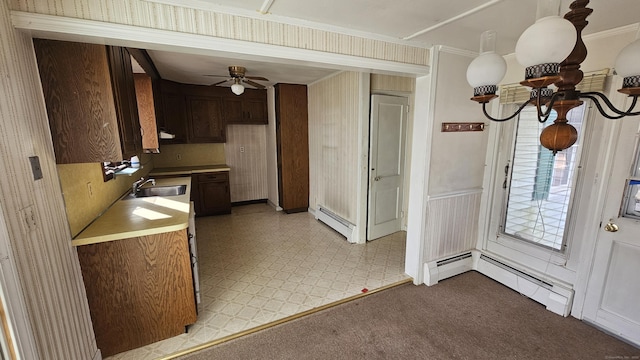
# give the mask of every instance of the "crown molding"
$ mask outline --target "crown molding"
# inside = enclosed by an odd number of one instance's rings
[[[440,52],[448,53],[450,54],[457,55],[474,58],[478,56],[478,53],[473,51],[466,50],[443,45],[439,45],[435,47]]]

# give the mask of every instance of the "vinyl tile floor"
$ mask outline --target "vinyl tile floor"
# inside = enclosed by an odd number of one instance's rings
[[[362,245],[349,243],[341,235],[317,220],[308,212],[291,214],[279,213],[266,203],[233,207],[231,215],[196,218],[196,229],[201,295],[197,322],[184,334],[110,357],[109,360],[142,359],[156,359],[301,312],[361,293],[365,289],[374,289],[408,278],[404,271],[406,232],[399,232]]]

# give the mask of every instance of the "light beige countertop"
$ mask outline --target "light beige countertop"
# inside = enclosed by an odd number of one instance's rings
[[[230,171],[230,167],[225,164],[220,164],[218,165],[190,166],[180,167],[174,167],[156,168],[152,169],[149,175],[151,177],[155,176],[178,175],[190,175],[196,173],[220,172],[225,171]]]
[[[187,228],[190,208],[190,193],[191,181],[190,177],[175,177],[175,178],[156,179],[156,186],[187,185],[186,194],[174,196],[155,196],[135,198],[128,194],[116,202],[105,212],[72,240],[72,245],[77,246],[149,235],[181,230]],[[142,187],[150,187],[151,183]]]

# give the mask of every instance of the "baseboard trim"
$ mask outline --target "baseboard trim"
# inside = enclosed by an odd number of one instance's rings
[[[232,202],[231,205],[234,206],[240,206],[256,204],[266,204],[268,203],[268,199],[257,199],[255,200],[242,201],[236,202]]]

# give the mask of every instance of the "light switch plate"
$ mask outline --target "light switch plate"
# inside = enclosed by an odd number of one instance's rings
[[[38,156],[30,156],[29,159],[31,166],[34,179],[34,180],[38,180],[43,178],[43,175]]]

